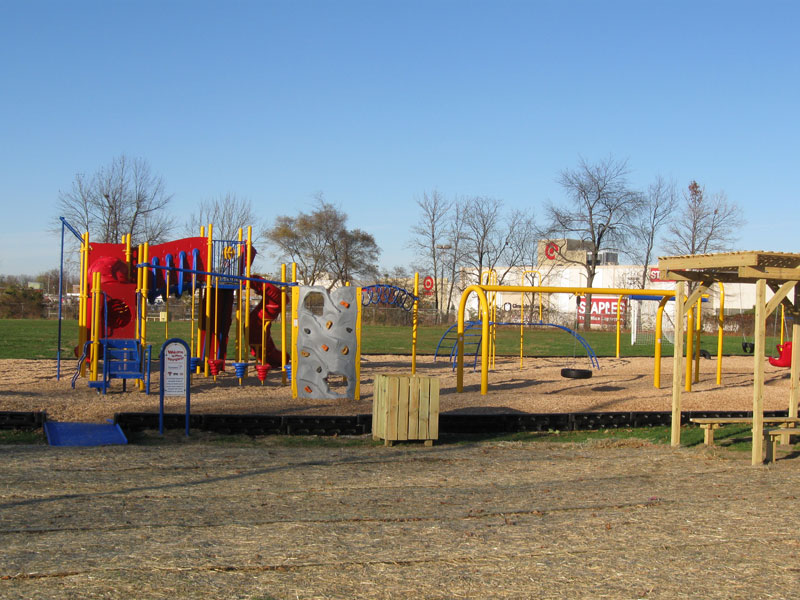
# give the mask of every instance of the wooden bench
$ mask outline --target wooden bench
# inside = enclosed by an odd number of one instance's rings
[[[690,421],[701,426],[704,430],[704,441],[705,445],[709,446],[714,444],[714,431],[721,426],[735,424],[752,424],[753,420],[751,417],[718,417],[716,418],[691,418]],[[788,417],[764,417],[763,421],[765,425],[768,424],[795,424],[800,423],[800,418]]]
[[[785,438],[782,443],[789,443],[791,435],[800,435],[800,429],[795,427],[787,426],[783,427],[764,429],[764,440],[766,448],[766,463],[773,462],[776,458],[778,442],[780,438]]]

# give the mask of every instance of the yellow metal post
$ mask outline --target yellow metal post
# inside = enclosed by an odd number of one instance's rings
[[[122,243],[125,244],[125,261],[127,266],[128,272],[128,276],[129,280],[132,279],[133,273],[132,257],[131,242],[131,234],[123,235]]]
[[[286,385],[288,381],[286,369],[287,353],[287,321],[286,317],[287,299],[286,286],[281,286],[281,360],[282,384]],[[285,263],[281,265],[281,282],[287,283],[287,269]]]
[[[418,311],[419,279],[419,273],[415,271],[414,282],[414,291],[413,291],[415,298],[413,303],[412,318],[412,359],[411,372],[413,376],[416,372],[417,343],[418,323]],[[359,289],[358,303],[361,307],[360,291]],[[359,318],[361,311],[359,307]]]
[[[136,291],[138,299],[142,297],[142,278],[144,273],[144,269],[137,267],[136,270]],[[140,299],[137,303],[136,310],[138,321],[137,336],[137,340],[140,344],[142,342],[141,333],[141,327],[143,319],[141,312],[142,308]],[[141,259],[143,255],[143,247],[140,243],[137,248],[137,256]],[[144,390],[144,381],[141,379],[137,379],[136,383],[140,390]]]
[[[616,358],[620,358],[621,336],[621,302],[622,298],[621,294],[618,298],[616,314]]]
[[[164,272],[165,286],[165,290],[163,295],[165,312],[165,340],[169,339],[169,296],[170,274],[170,270],[165,268]]]
[[[250,328],[250,314],[251,310],[250,306],[251,296],[251,283],[250,279],[252,275],[251,272],[252,250],[252,226],[248,226],[247,231],[247,247],[245,271],[246,280],[245,285],[245,317],[244,335],[246,353],[249,350]]]
[[[716,384],[721,386],[722,365],[723,345],[724,323],[724,303],[725,299],[724,284],[721,282],[717,282],[720,289],[720,297],[718,321],[717,353],[716,362]]]
[[[149,290],[149,284],[148,277],[149,269],[145,268],[142,275],[142,285],[143,291],[141,297],[141,313],[142,317],[141,326],[141,343],[143,348],[146,347],[147,333],[147,298]],[[146,241],[143,245],[143,249],[144,257],[142,262],[149,265],[149,243]]]
[[[298,394],[297,389],[297,378],[298,358],[297,354],[298,330],[299,289],[296,285],[292,287],[291,310],[291,340],[292,344],[291,361],[291,390],[293,398],[297,398]],[[293,279],[295,271],[293,263]]]
[[[361,347],[362,325],[362,316],[361,289],[359,286],[356,290],[356,330],[356,345],[355,368],[355,377],[354,398],[356,401],[360,400],[360,369]]]
[[[780,345],[784,344],[785,317],[785,306],[781,304],[781,316],[780,339]]]
[[[211,273],[213,269],[213,259],[212,236],[213,224],[208,224],[207,247],[207,261],[206,270],[209,274],[206,275],[205,305],[205,326],[204,331],[205,335],[204,352],[204,376],[208,377],[210,373],[209,364],[209,359],[211,351],[211,301],[212,279]]]
[[[101,277],[99,272],[93,273],[92,292],[92,327],[91,334],[92,346],[91,375],[90,377],[91,381],[97,381],[98,377],[98,368],[100,341],[101,333],[100,334],[101,324],[101,300],[102,296],[101,289]]]
[[[82,353],[85,343],[89,340],[88,331],[88,317],[87,313],[89,293],[88,268],[89,238],[89,233],[85,232],[82,237],[82,241],[80,249],[79,299],[78,338],[78,350]],[[85,378],[86,372],[86,364],[84,360],[80,367],[81,376]]]
[[[700,358],[700,351],[702,327],[702,298],[697,300],[696,311],[695,332],[696,340],[694,350],[694,361],[695,365],[694,372],[694,381],[695,383],[699,382]]]
[[[657,310],[656,321],[655,343],[654,360],[654,387],[660,389],[661,373],[662,347],[663,321],[663,315],[666,304],[670,298],[665,297],[660,300]]]
[[[524,311],[525,301],[525,292],[520,292],[520,369],[523,369],[524,339],[524,333],[525,315]],[[540,285],[541,283],[541,273],[537,270],[524,270],[521,275],[520,286],[525,286],[525,278],[527,274],[538,275]],[[538,294],[539,300],[539,321],[542,322],[542,293]],[[533,294],[532,302],[535,300],[536,294]],[[532,283],[534,281],[532,277]]]
[[[190,334],[190,353],[194,353],[196,348],[195,343],[195,334],[196,322],[195,324],[196,314],[195,308],[196,300],[196,289],[197,291],[196,282],[197,274],[192,272],[191,299],[191,311]],[[199,354],[194,355],[198,356]]]
[[[694,331],[694,312],[692,306],[687,306],[686,311],[686,353],[685,376],[685,391],[690,392],[692,389],[692,381],[693,359],[694,355],[693,351]],[[680,326],[684,326],[682,322]]]

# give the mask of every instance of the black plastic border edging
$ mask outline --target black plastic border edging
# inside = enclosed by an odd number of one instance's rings
[[[42,427],[46,419],[46,412],[42,411],[21,412],[9,411],[0,411],[0,429],[5,430],[11,429],[28,430],[38,429]]]
[[[639,427],[670,426],[671,412],[665,412],[545,413],[533,414],[515,413],[483,415],[463,414],[439,414],[439,434],[477,434],[590,430]],[[363,435],[371,433],[372,415],[340,416],[304,416],[193,414],[190,418],[190,427],[197,430],[228,434],[265,435]],[[114,420],[126,433],[150,429],[158,429],[158,413],[116,413]],[[693,411],[682,413],[682,425],[688,425],[691,418],[750,417],[753,412],[743,411]],[[163,424],[166,429],[183,429],[185,416],[181,413],[167,413]],[[786,416],[787,411],[765,411],[764,416]]]

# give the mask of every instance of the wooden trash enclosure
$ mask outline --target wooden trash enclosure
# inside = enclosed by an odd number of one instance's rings
[[[408,440],[424,440],[426,445],[433,445],[433,440],[438,439],[439,407],[439,379],[434,377],[392,374],[381,374],[376,376],[374,383],[372,425],[373,439],[383,439],[388,447],[395,441]]]

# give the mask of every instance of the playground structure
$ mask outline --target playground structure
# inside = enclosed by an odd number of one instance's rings
[[[284,369],[287,362],[285,319],[281,319],[282,345],[279,352],[270,335],[271,323],[281,314],[285,314],[287,288],[297,284],[271,281],[251,274],[251,266],[255,255],[249,227],[245,238],[240,228],[237,240],[214,240],[213,225],[201,229],[201,235],[156,245],[144,243],[133,249],[129,234],[119,244],[90,242],[89,233],[79,234],[62,217],[62,222],[80,241],[78,346],[74,349],[80,359],[75,378],[88,375],[90,385],[105,393],[112,379],[135,379],[142,390],[149,392],[150,347],[147,342],[148,308],[160,297],[164,303],[165,340],[169,335],[169,298],[188,294],[191,299],[191,329],[192,369],[207,376],[216,376],[226,369],[226,361],[233,355],[232,365],[239,382],[246,376],[249,364],[248,355],[252,354],[259,379],[263,382],[270,368]],[[251,309],[251,296],[262,296],[257,305]],[[60,371],[61,332],[59,327],[58,375]],[[235,328],[232,349],[229,337],[233,324]]]
[[[771,438],[775,431],[764,433],[764,398],[766,327],[767,318],[781,305],[790,316],[792,323],[792,345],[800,344],[800,254],[752,251],[702,255],[659,258],[659,270],[676,281],[677,296],[675,322],[682,323],[685,314],[691,315],[693,305],[715,282],[736,283],[754,283],[756,287],[752,427],[752,465],[762,464],[765,438]],[[672,427],[671,442],[674,447],[680,445],[681,395],[681,375],[684,357],[682,352],[674,352],[672,398]],[[791,353],[784,345],[780,358],[789,361],[791,381],[788,408],[788,418],[797,420],[800,395],[800,361],[796,353]],[[683,344],[683,327],[676,327],[675,348],[681,348]],[[686,282],[693,282],[696,286],[684,301]],[[788,439],[793,428],[785,428],[777,432]],[[774,293],[767,302],[767,285]],[[793,301],[788,297],[793,291]],[[687,348],[687,357],[691,355]]]
[[[284,265],[281,281],[273,282],[252,275],[250,269],[255,252],[248,233],[246,241],[240,231],[238,240],[213,240],[211,224],[207,235],[150,246],[146,243],[132,249],[129,235],[119,244],[90,243],[88,235],[71,231],[81,240],[79,344],[74,350],[81,355],[79,374],[89,373],[90,385],[105,393],[113,379],[135,379],[142,390],[148,390],[150,354],[147,342],[147,306],[160,297],[165,300],[191,291],[193,371],[215,376],[224,370],[229,353],[236,357],[232,365],[241,384],[249,365],[246,355],[252,354],[265,373],[271,366],[282,369],[284,384],[288,378],[286,320],[282,319],[281,351],[270,342],[269,327],[278,314],[285,314],[287,290],[292,287],[292,370],[296,376],[292,389],[294,398],[301,383],[309,398],[325,392],[331,376],[343,377],[348,395],[358,396],[360,345],[360,305],[377,301],[417,311],[418,275],[413,296],[404,290],[343,288],[323,301],[322,320],[302,312],[300,300],[310,294],[295,283],[286,282]],[[661,319],[667,300],[675,300],[675,349],[686,347],[685,371],[683,351],[673,352],[673,445],[680,444],[680,404],[681,378],[685,372],[685,389],[689,392],[698,372],[692,365],[699,362],[700,306],[703,294],[716,284],[724,298],[724,283],[741,282],[756,284],[753,422],[753,464],[761,464],[762,451],[764,363],[791,368],[789,419],[797,419],[800,361],[791,350],[800,339],[800,293],[800,254],[744,252],[692,257],[668,257],[660,260],[659,269],[677,282],[675,290],[651,290],[659,299],[654,358],[654,386],[660,387]],[[481,394],[487,394],[492,347],[491,328],[503,324],[492,318],[490,295],[499,291],[519,293],[631,296],[640,293],[640,289],[528,286],[504,286],[486,282],[466,289],[459,304],[456,347],[457,391],[463,391],[463,376],[466,299],[473,293],[479,298],[481,338]],[[792,341],[778,344],[779,357],[765,361],[766,319],[780,305],[792,324]],[[723,310],[718,318],[717,384],[720,377]],[[317,346],[325,352],[334,351],[337,361],[320,361]],[[261,295],[261,303],[251,310],[250,293]],[[696,288],[687,295],[684,282],[696,282]],[[416,317],[411,345],[416,358]],[[766,285],[774,291],[771,299],[766,301]],[[230,329],[235,322],[234,341],[229,340]],[[545,326],[540,322],[510,324]],[[302,361],[316,354],[316,363]],[[787,296],[795,290],[794,303]],[[688,334],[684,341],[684,318]],[[59,361],[61,343],[59,327]]]
[[[151,347],[148,343],[148,307],[163,299],[159,319],[164,322],[164,340],[169,337],[169,299],[187,294],[191,300],[191,371],[216,378],[231,364],[240,384],[249,372],[250,358],[262,385],[270,369],[280,369],[283,384],[291,383],[292,397],[359,398],[361,318],[361,307],[371,304],[395,306],[412,313],[412,375],[416,367],[416,347],[419,274],[415,276],[415,292],[380,284],[362,288],[346,286],[329,293],[325,288],[297,285],[296,265],[292,265],[291,282],[287,281],[286,264],[281,267],[281,281],[271,281],[250,273],[256,251],[251,242],[251,229],[239,231],[238,240],[214,240],[212,223],[201,229],[201,235],[157,245],[142,244],[133,249],[128,235],[118,244],[90,242],[88,233],[80,234],[62,218],[62,224],[80,240],[80,263],[78,343],[74,353],[80,358],[72,384],[80,377],[88,377],[90,386],[106,393],[113,379],[122,379],[124,391],[127,379],[134,379],[142,390],[149,394]],[[291,319],[280,318],[280,350],[272,340],[271,324],[291,306]],[[57,377],[60,377],[61,330],[59,321]]]

